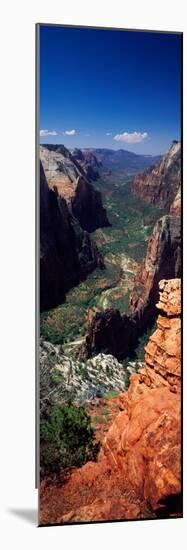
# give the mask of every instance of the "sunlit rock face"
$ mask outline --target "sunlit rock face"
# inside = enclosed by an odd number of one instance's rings
[[[66,291],[73,286],[86,277],[87,274],[97,267],[104,268],[104,263],[95,243],[91,239],[88,233],[82,229],[75,217],[70,214],[67,204],[64,198],[59,196],[58,191],[54,189],[49,189],[43,168],[42,163],[40,163],[40,301],[41,309],[46,309],[60,303],[63,299]]]
[[[145,356],[147,384],[155,387],[161,384],[168,386],[169,384],[171,390],[176,392],[181,381],[181,283],[180,279],[174,279],[169,281],[165,280],[161,281],[159,285],[160,293],[160,299],[157,307],[159,311],[159,315],[157,321],[157,329],[150,338],[145,350]]]
[[[72,215],[76,217],[83,229],[91,232],[100,227],[109,226],[110,224],[107,218],[106,211],[103,206],[101,193],[94,188],[89,182],[92,178],[88,176],[89,168],[89,162],[80,162],[76,159],[76,155],[73,156],[65,146],[61,145],[42,145],[40,148],[40,156],[43,166],[47,182],[50,189],[56,188],[59,195],[65,199],[69,210]]]
[[[179,189],[181,184],[181,143],[174,141],[169,150],[158,165],[151,169],[149,169],[140,174],[135,177],[132,188],[134,194],[135,194],[144,201],[150,204],[154,204],[163,208],[168,212],[169,212],[171,204],[172,204]]]

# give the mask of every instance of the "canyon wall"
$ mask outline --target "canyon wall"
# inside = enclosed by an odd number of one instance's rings
[[[89,182],[90,177],[88,175],[90,165],[88,161],[79,162],[77,158],[79,155],[74,155],[62,145],[42,145],[40,148],[40,156],[43,166],[49,188],[57,188],[58,194],[66,200],[69,210],[78,220],[83,230],[91,232],[100,227],[110,226],[105,209],[102,204],[102,198],[101,193],[94,188]],[[94,164],[93,158],[91,163]],[[91,169],[93,172],[93,165]]]
[[[134,287],[131,293],[130,300],[130,304],[131,310],[139,312],[139,317],[145,325],[155,314],[155,305],[158,300],[158,284],[161,279],[173,278],[181,276],[181,221],[179,216],[166,215],[157,221],[154,227],[153,232],[149,240],[146,257],[142,265],[136,274],[134,281]]]
[[[181,146],[180,142],[175,142],[174,140],[167,154],[163,158],[159,164],[135,176],[132,188],[133,193],[144,201],[150,204],[154,204],[169,212],[172,204],[181,186]]]
[[[86,275],[97,267],[104,268],[104,263],[95,243],[91,239],[88,233],[82,229],[76,218],[70,214],[67,204],[64,198],[59,195],[57,189],[49,189],[43,168],[42,163],[40,163],[40,294],[40,301],[41,309],[46,309],[60,303],[64,297],[66,291],[86,277]]]

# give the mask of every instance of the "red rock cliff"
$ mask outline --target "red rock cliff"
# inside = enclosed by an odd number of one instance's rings
[[[41,490],[41,523],[79,522],[164,516],[181,516],[181,476],[180,469],[181,461],[180,438],[181,433],[180,420],[180,364],[179,360],[180,350],[180,281],[176,279],[160,282],[160,300],[158,306],[160,312],[157,331],[153,334],[145,350],[145,367],[137,374],[132,375],[129,390],[118,397],[119,412],[105,437],[97,463],[89,462],[79,469],[74,470],[69,480],[62,487],[43,483]]]

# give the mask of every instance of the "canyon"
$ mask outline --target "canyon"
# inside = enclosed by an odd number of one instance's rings
[[[163,159],[157,158],[157,165],[134,177],[134,159],[130,158],[130,176],[114,169],[115,177],[109,164],[113,162],[111,157],[107,168],[104,157],[95,150],[67,150],[62,146],[41,146],[42,161],[40,178],[41,192],[41,306],[44,311],[41,315],[41,331],[40,366],[47,394],[52,395],[52,406],[64,407],[65,402],[77,407],[84,406],[90,418],[99,452],[80,467],[67,468],[55,474],[42,475],[40,487],[40,525],[50,524],[166,517],[179,517],[182,513],[181,484],[181,244],[181,148],[179,142],[173,142],[169,151]],[[124,154],[119,154],[119,162],[124,162]]]
[[[102,312],[98,311],[88,321],[86,339],[82,353],[90,356],[97,352],[110,353],[119,359],[123,358],[132,352],[139,336],[148,324],[153,321],[156,314],[156,304],[158,300],[158,284],[161,279],[166,278],[181,277],[181,224],[179,216],[170,216],[168,215],[158,220],[149,239],[146,257],[144,262],[138,269],[134,278],[133,287],[130,293],[130,301],[129,306],[132,312],[130,315],[122,314],[117,310],[113,309],[106,309]]]

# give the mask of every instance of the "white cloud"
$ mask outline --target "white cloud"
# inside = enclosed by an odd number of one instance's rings
[[[143,133],[134,131],[136,132],[131,133],[125,132],[121,134],[117,134],[113,139],[117,141],[121,141],[129,143],[139,143],[143,141],[148,137],[148,133],[146,132]]]
[[[56,131],[50,131],[47,129],[41,129],[40,131],[40,135],[41,137],[48,136],[54,136],[58,135]]]
[[[76,130],[74,129],[70,130],[67,130],[63,132],[61,132],[65,135],[72,136],[76,134]]]
[[[107,132],[106,135],[107,136],[111,136],[113,134],[111,132]]]

